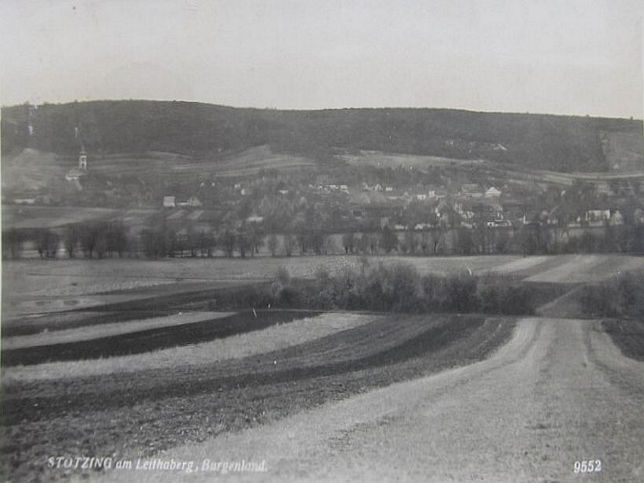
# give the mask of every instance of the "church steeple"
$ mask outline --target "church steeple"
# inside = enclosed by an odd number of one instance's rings
[[[78,169],[85,170],[87,170],[87,153],[84,147],[85,146],[82,146],[80,151],[78,163]]]

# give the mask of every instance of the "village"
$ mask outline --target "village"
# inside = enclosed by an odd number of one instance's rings
[[[398,165],[396,169],[366,166],[316,171],[263,169],[242,177],[192,174],[179,177],[166,176],[153,190],[143,177],[108,176],[100,170],[101,159],[81,146],[76,163],[64,175],[64,197],[51,186],[41,187],[33,198],[27,192],[8,199],[3,192],[4,205],[14,205],[21,213],[30,207],[65,205],[76,199],[94,200],[89,206],[116,210],[106,223],[117,226],[128,246],[115,251],[136,256],[235,256],[354,253],[391,253],[429,255],[515,253],[565,253],[573,251],[629,251],[641,249],[644,217],[639,181],[599,183],[578,180],[564,185],[541,180],[532,182],[498,176],[492,177],[453,168],[435,167],[426,171]],[[109,232],[108,228],[64,226],[47,230],[30,229],[6,235],[5,258],[28,248],[46,257],[83,252],[82,236],[65,241],[66,233],[90,231]],[[140,214],[135,223],[117,210],[122,205],[138,207]],[[105,253],[113,252],[105,243]],[[70,243],[78,246],[66,251]]]

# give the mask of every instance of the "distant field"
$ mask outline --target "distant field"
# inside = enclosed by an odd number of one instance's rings
[[[179,177],[184,176],[205,176],[214,177],[249,176],[256,175],[260,169],[272,169],[285,170],[315,167],[315,161],[306,157],[272,152],[268,145],[250,148],[223,158],[211,158],[195,159],[189,156],[172,153],[158,152],[148,152],[139,154],[123,153],[104,155],[89,152],[88,171],[111,179],[123,177],[136,178],[145,182],[163,176]],[[63,187],[69,183],[65,179],[65,174],[72,168],[77,166],[77,158],[31,149],[26,149],[18,154],[3,158],[2,169],[2,185],[21,191],[31,191],[42,188]]]
[[[596,282],[604,280],[622,272],[631,271],[639,271],[644,270],[644,257],[640,257],[613,255],[572,255],[563,257],[562,256],[561,263],[554,267],[526,278],[526,281],[533,282],[576,283]]]
[[[102,208],[82,207],[60,207],[13,205],[2,205],[2,227],[23,229],[34,228],[54,228],[73,223],[78,223],[90,221],[100,221],[121,219],[130,226],[144,224],[149,216],[155,213],[155,210],[135,209],[123,210]]]
[[[332,256],[233,258],[185,258],[161,260],[126,259],[92,260],[30,260],[6,261],[3,265],[3,289],[8,297],[26,293],[48,296],[69,295],[81,295],[169,283],[258,281],[273,278],[280,267],[286,268],[293,277],[312,278],[320,267],[334,273],[345,268],[358,268],[362,262],[360,257],[335,255]],[[432,273],[441,275],[464,271],[475,273],[490,271],[530,277],[528,281],[553,282],[596,280],[608,277],[619,271],[644,269],[644,257],[621,255],[568,255],[523,257],[516,255],[492,255],[488,256],[430,257],[378,256],[365,258],[370,265],[400,263],[412,264],[421,274]]]
[[[301,156],[296,156],[285,154],[273,153],[269,146],[261,146],[248,149],[240,153],[213,162],[183,163],[178,164],[173,168],[177,173],[188,172],[200,173],[204,172],[212,175],[229,177],[236,176],[245,176],[256,175],[260,169],[270,169],[285,170],[303,168],[309,168],[315,166],[315,162],[308,158]]]
[[[241,259],[214,258],[180,259],[150,261],[137,259],[81,260],[32,260],[6,261],[3,265],[3,316],[9,317],[82,308],[98,307],[106,304],[121,303],[153,297],[162,297],[204,289],[208,290],[269,280],[275,277],[280,266],[286,268],[294,278],[313,278],[318,269],[324,268],[333,273],[347,268],[358,269],[362,262],[359,256],[330,256],[278,258],[264,257]],[[644,270],[644,257],[620,255],[571,255],[524,257],[509,255],[493,256],[449,257],[370,257],[365,260],[372,266],[377,264],[409,263],[422,274],[432,273],[442,275],[463,272],[478,274],[492,272],[509,275],[528,282],[551,283],[579,283],[602,280],[626,270]]]
[[[63,182],[66,171],[73,166],[66,166],[65,162],[59,157],[52,153],[45,153],[31,149],[25,149],[20,154],[13,156],[3,156],[1,169],[2,175],[2,188],[9,187],[15,189],[29,191],[49,187],[53,181],[57,180]]]
[[[239,259],[215,258],[152,260],[129,259],[85,260],[79,259],[6,261],[3,265],[3,284],[7,296],[29,293],[47,296],[70,295],[83,295],[164,283],[204,281],[252,281],[269,279],[276,275],[278,268],[286,267],[293,277],[312,278],[318,268],[322,267],[334,272],[342,269],[360,267],[360,258],[355,256],[315,256],[311,257],[288,257],[276,258],[268,257]],[[477,272],[503,265],[522,258],[514,255],[459,257],[393,257],[377,256],[368,258],[369,264],[402,262],[412,264],[422,273],[436,273],[441,274],[470,270]]]
[[[219,159],[214,158],[194,159],[189,156],[178,155],[173,153],[164,153],[150,152],[139,155],[117,154],[97,158],[94,163],[90,163],[90,170],[103,175],[112,177],[122,175],[135,176],[145,180],[149,178],[152,172],[155,176],[161,175],[178,176],[192,176],[196,175],[214,177],[244,176],[255,175],[263,168],[270,168],[284,170],[315,166],[314,161],[304,157],[275,153],[267,146],[259,146]]]
[[[485,164],[485,160],[475,159],[470,160],[432,156],[412,155],[404,154],[393,154],[376,151],[363,151],[356,155],[339,155],[337,158],[355,166],[396,167],[413,167],[419,169],[433,167],[441,167],[451,165],[455,163],[461,165],[467,164],[476,165]]]

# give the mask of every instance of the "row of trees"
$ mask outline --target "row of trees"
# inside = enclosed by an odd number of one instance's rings
[[[327,233],[318,226],[302,226],[294,233],[266,234],[260,223],[224,224],[220,229],[197,229],[190,226],[177,232],[162,221],[142,231],[138,237],[132,237],[123,221],[109,222],[90,222],[68,225],[61,230],[39,229],[22,230],[10,229],[3,232],[3,258],[20,258],[25,243],[30,242],[42,258],[55,258],[61,247],[69,258],[80,256],[87,258],[121,257],[125,255],[153,258],[176,257],[214,257],[218,252],[227,257],[254,257],[264,245],[272,256],[321,255],[338,253],[366,255],[395,254],[426,256],[454,254],[465,255],[519,253],[526,255],[545,254],[613,252],[644,252],[644,225],[607,225],[603,228],[585,229],[573,235],[559,227],[535,223],[523,225],[517,229],[511,227],[493,228],[482,225],[472,228],[461,227],[452,229],[439,227],[423,231],[395,232],[386,226],[379,231],[360,233],[346,232],[340,238]]]
[[[129,243],[126,226],[121,222],[89,222],[85,223],[67,225],[61,231],[55,231],[47,228],[20,230],[15,228],[4,231],[2,235],[3,258],[19,258],[25,243],[31,243],[37,251],[41,258],[55,258],[62,247],[69,258],[75,258],[81,252],[87,258],[103,258],[107,256],[123,256],[129,248]]]

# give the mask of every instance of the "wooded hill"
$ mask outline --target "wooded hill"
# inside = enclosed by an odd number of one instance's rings
[[[297,111],[234,108],[201,103],[127,100],[82,102],[64,104],[22,105],[2,108],[2,150],[5,154],[29,147],[60,154],[77,154],[81,141],[89,151],[96,153],[134,153],[152,151],[179,153],[214,161],[228,153],[267,144],[276,152],[296,153],[324,163],[332,154],[365,150],[435,156],[459,159],[483,159],[500,162],[516,168],[525,167],[566,172],[608,170],[608,164],[601,139],[608,133],[642,133],[642,121],[618,119],[527,114],[484,113],[445,109],[418,109],[394,108]]]

